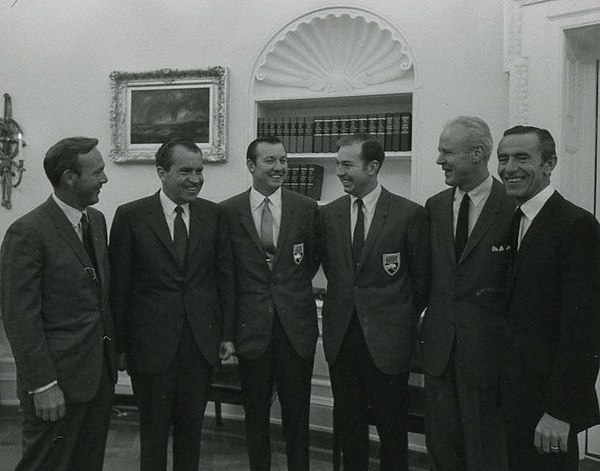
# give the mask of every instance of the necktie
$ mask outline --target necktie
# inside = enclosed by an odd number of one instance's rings
[[[360,198],[356,200],[357,210],[357,215],[356,224],[354,230],[352,244],[352,251],[354,266],[355,271],[357,271],[360,265],[360,260],[361,254],[365,244],[365,231],[363,207],[363,202]]]
[[[94,244],[89,221],[87,215],[83,212],[80,220],[82,229],[82,240],[86,251],[94,269],[97,270],[97,263],[95,255]]]
[[[186,262],[188,239],[188,234],[182,214],[183,214],[183,208],[179,205],[175,207],[176,216],[174,222],[174,236],[173,240],[178,262],[181,268],[185,268]]]
[[[520,240],[520,225],[523,213],[520,207],[517,207],[513,216],[512,223],[512,241],[513,253],[516,253],[518,249]]]
[[[265,198],[263,201],[263,205],[261,219],[261,243],[269,266],[271,266],[272,260],[275,254],[275,246],[273,234],[273,218],[272,213],[269,207],[269,198]]]
[[[468,216],[469,212],[469,203],[470,199],[467,192],[465,193],[462,199],[458,215],[455,239],[455,249],[456,261],[459,261],[468,239],[468,224],[469,220]]]

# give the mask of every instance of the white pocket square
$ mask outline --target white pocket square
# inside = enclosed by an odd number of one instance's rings
[[[511,246],[509,245],[503,246],[505,245],[496,246],[492,245],[492,252],[503,252],[507,251],[511,249]]]

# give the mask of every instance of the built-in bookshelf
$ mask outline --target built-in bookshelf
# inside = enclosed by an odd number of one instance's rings
[[[341,194],[341,187],[335,172],[335,163],[338,140],[345,135],[363,131],[371,134],[379,140],[386,151],[386,159],[380,177],[382,183],[396,191],[401,183],[406,188],[410,188],[410,170],[412,151],[412,93],[398,93],[395,94],[334,97],[311,99],[263,100],[256,102],[256,135],[277,135],[282,141],[287,150],[291,168],[288,178],[288,186],[295,191],[306,194],[306,186],[295,176],[308,175],[300,173],[303,168],[317,168],[317,173],[322,188],[320,192],[308,194],[323,203],[333,200]],[[294,185],[298,180],[301,185]]]

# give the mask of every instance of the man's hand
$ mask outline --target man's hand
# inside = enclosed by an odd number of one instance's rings
[[[567,445],[570,428],[570,424],[559,419],[553,417],[546,413],[544,414],[536,426],[534,438],[534,445],[539,453],[554,453],[567,452]]]
[[[222,361],[224,361],[228,360],[231,356],[235,354],[235,348],[233,342],[221,342],[220,347],[219,356]]]
[[[33,400],[37,417],[45,421],[51,421],[53,422],[64,417],[66,413],[66,410],[64,396],[62,391],[58,384],[55,385],[46,390],[37,393],[33,393]]]
[[[119,371],[126,371],[127,369],[127,365],[125,353],[119,353],[117,357],[117,366]]]

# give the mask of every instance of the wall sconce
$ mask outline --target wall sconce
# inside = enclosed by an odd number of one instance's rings
[[[4,119],[0,118],[0,185],[2,189],[2,198],[1,205],[11,210],[11,198],[12,188],[16,187],[20,184],[24,170],[24,160],[14,161],[22,148],[26,145],[22,138],[22,132],[20,127],[17,122],[12,119],[12,104],[10,95],[4,92]],[[16,182],[12,181],[16,176]]]

